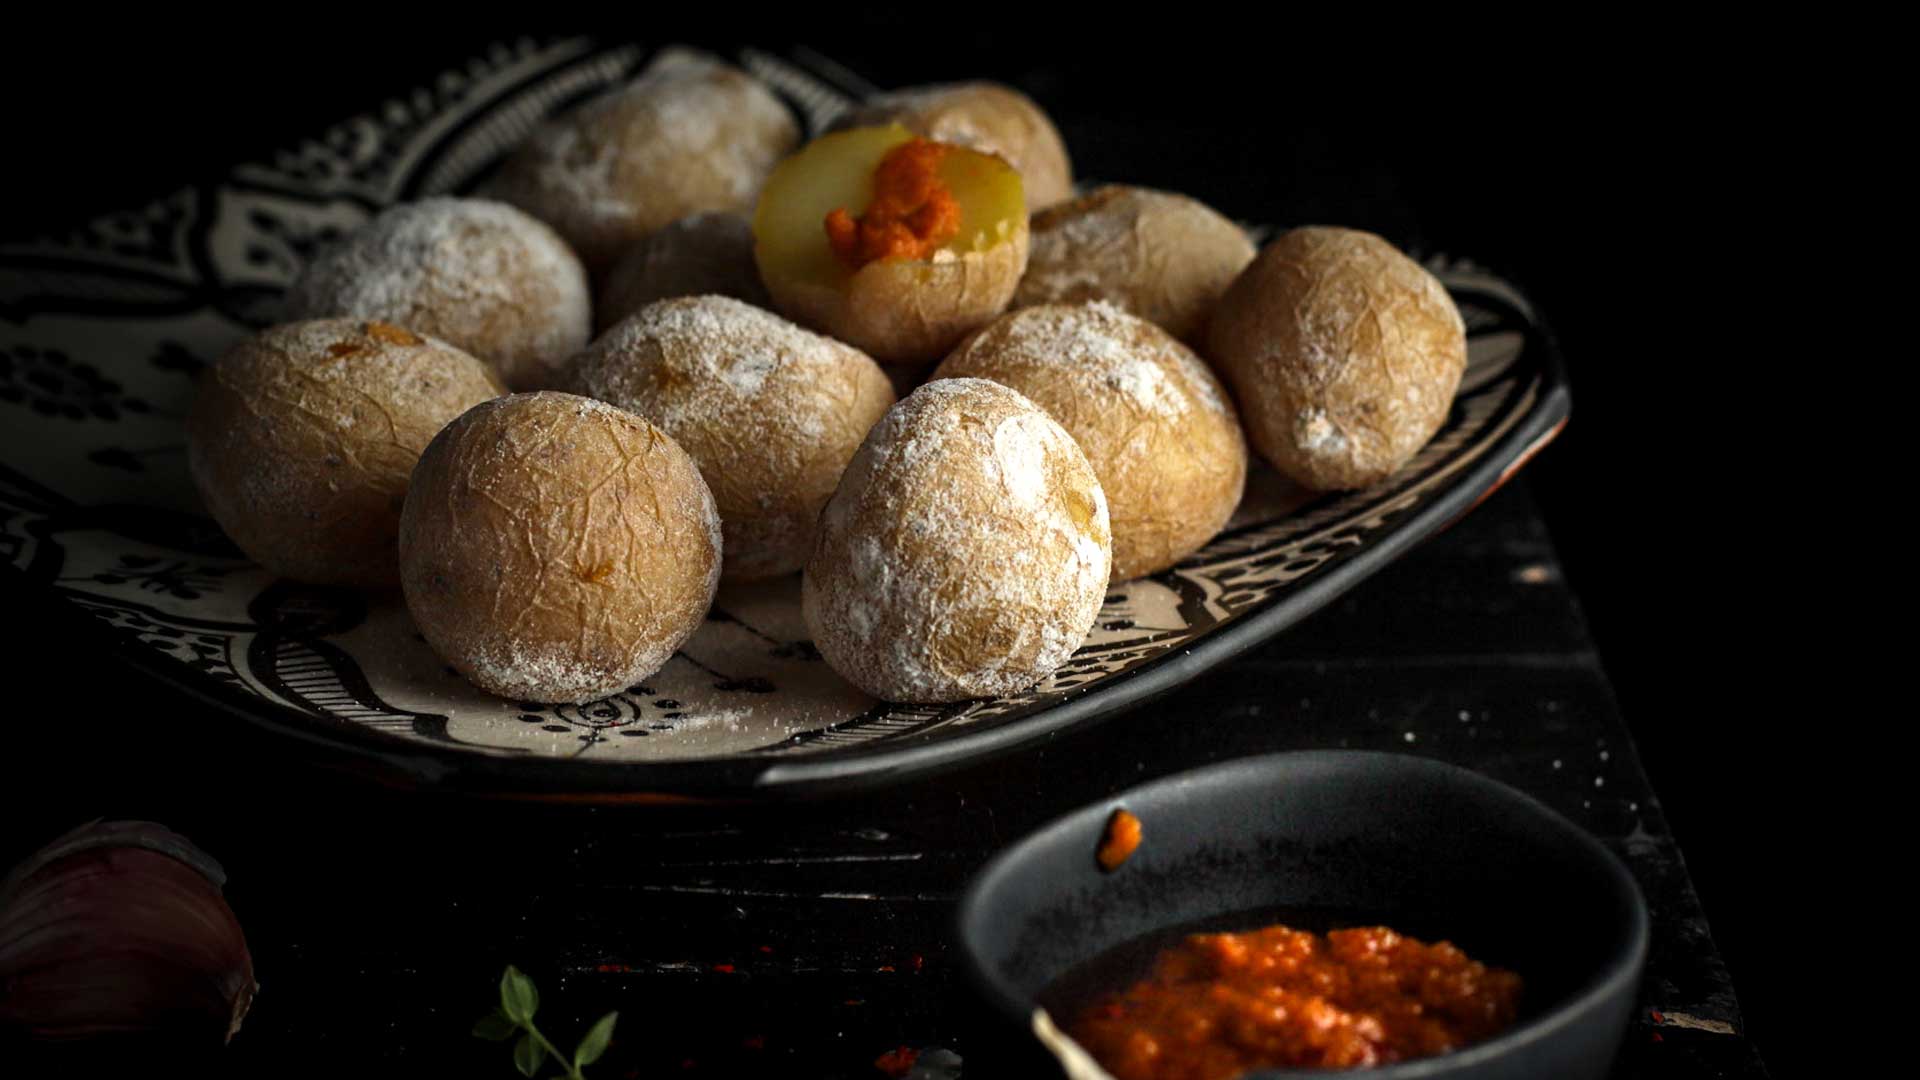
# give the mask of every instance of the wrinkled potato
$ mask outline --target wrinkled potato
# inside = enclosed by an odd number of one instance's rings
[[[1109,185],[1033,216],[1028,267],[1011,306],[1018,308],[1046,303],[1109,302],[1153,323],[1185,342],[1198,343],[1213,306],[1255,255],[1254,245],[1237,225],[1205,205],[1186,196],[1136,187]]]
[[[396,539],[408,480],[421,453],[440,429],[469,408],[506,392],[489,366],[457,348],[387,323],[327,318],[272,327],[236,345],[201,377],[187,425],[189,468],[204,503],[225,532],[247,556],[275,574],[304,582],[376,588],[398,584]]]
[[[1010,312],[970,337],[934,371],[933,379],[968,377],[988,379],[1023,393],[1071,433],[1097,474],[1110,507],[1113,580],[1125,580],[1164,569],[1201,547],[1224,527],[1240,501],[1247,472],[1247,451],[1233,406],[1214,375],[1197,355],[1161,328],[1104,303],[1082,305],[1045,305]]]
[[[663,300],[648,306],[594,342],[578,359],[574,384],[580,392],[644,416],[664,430],[692,457],[712,490],[725,530],[724,578],[751,581],[799,571],[811,551],[819,515],[865,435],[895,401],[883,369],[863,353],[742,302],[717,295]]]
[[[762,308],[772,308],[772,301],[761,281],[754,261],[752,226],[744,215],[730,212],[705,212],[680,219],[640,240],[615,264],[599,294],[595,313],[598,332],[603,332],[656,300],[687,296],[716,295],[732,297]]]
[[[1029,97],[1007,86],[982,81],[910,88],[878,95],[837,120],[833,129],[898,124],[925,138],[995,154],[1007,160],[1021,173],[1030,210],[1038,210],[1073,196],[1072,168],[1064,142],[1050,118]]]
[[[921,364],[941,357],[968,332],[989,321],[1007,307],[1027,262],[1028,230],[1019,174],[1002,159],[961,148],[925,143],[900,126],[852,129],[822,136],[779,165],[765,186],[754,218],[756,264],[777,308],[793,319],[849,343],[884,363]],[[876,192],[896,193],[901,200],[947,198],[954,230],[944,241],[910,215],[891,223],[909,256],[838,250],[827,223],[838,212],[857,233],[851,243],[864,243],[879,212],[897,208],[896,201],[876,199]],[[932,174],[900,177],[904,187],[922,180],[926,187],[909,193],[880,179],[889,169],[924,149]]]
[[[1111,565],[1111,538],[1106,500],[1097,477],[1071,435],[1020,393],[983,379],[945,379],[926,384],[890,410],[863,443],[822,515],[819,539],[803,575],[803,613],[817,649],[837,673],[882,700],[929,703],[1015,693],[1035,684],[1068,659],[1089,634],[1103,602]]]
[[[587,342],[591,330],[590,295],[584,270],[568,246],[547,226],[508,205],[485,200],[438,197],[392,206],[316,257],[289,289],[288,309],[293,319],[351,316],[387,321],[443,339],[493,364],[509,388],[532,389],[552,386],[562,363]]]
[[[483,190],[549,223],[572,245],[595,276],[605,273],[624,251],[649,233],[697,211],[748,211],[771,167],[798,144],[801,131],[789,110],[770,90],[744,72],[704,53],[676,48],[653,63],[640,78],[542,126],[506,160]]]
[[[1378,483],[1399,469],[1429,441],[1447,417],[1467,362],[1464,321],[1446,290],[1434,276],[1377,235],[1338,227],[1303,227],[1285,233],[1267,246],[1221,299],[1209,329],[1210,356],[1234,388],[1251,441],[1274,466],[1299,483],[1320,490],[1355,489]]]
[[[477,406],[447,426],[421,455],[400,521],[399,559],[406,602],[420,632],[444,660],[481,689],[518,701],[581,704],[619,692],[658,671],[701,623],[717,588],[722,556],[721,524],[711,495],[690,458],[667,436],[641,417],[597,401],[555,391],[503,397]]]

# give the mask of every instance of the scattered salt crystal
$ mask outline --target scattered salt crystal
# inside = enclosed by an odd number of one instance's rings
[[[807,604],[818,643],[844,672],[854,667],[906,697],[948,692],[958,678],[978,693],[1013,693],[1060,665],[1079,646],[1098,614],[1110,569],[1107,547],[1098,540],[1110,530],[1105,497],[1092,482],[1078,494],[1093,504],[1090,514],[1069,495],[1073,461],[1085,462],[1072,438],[1024,396],[999,384],[971,377],[929,382],[890,410],[870,434],[824,514],[819,552],[839,552],[844,562],[823,578],[808,574]],[[1035,613],[1006,620],[998,656],[967,655],[968,671],[953,671],[946,647],[953,619],[985,617],[994,612]],[[997,487],[1007,492],[1007,512],[1028,524],[1022,539],[1011,537],[1001,515],[959,512],[959,508]],[[1052,534],[1064,555],[1057,564],[1032,561],[1035,540]],[[1066,606],[1039,618],[1035,598],[1046,597]],[[972,561],[961,562],[939,556],[961,551]]]
[[[1045,446],[1046,426],[1050,423],[1044,415],[1033,413],[1008,417],[996,426],[993,437],[994,459],[999,468],[1002,484],[1017,504],[1023,507],[1037,508],[1047,494],[1046,451]]]
[[[288,290],[288,311],[296,318],[345,315],[390,321],[409,330],[440,337],[512,372],[555,366],[586,343],[590,327],[590,298],[584,268],[554,231],[510,205],[481,199],[433,197],[391,207],[316,257]]]

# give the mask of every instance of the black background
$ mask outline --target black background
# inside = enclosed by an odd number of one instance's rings
[[[1795,92],[1738,61],[1738,42],[1597,26],[1517,38],[1478,27],[1276,27],[1226,35],[1187,23],[1176,27],[1136,16],[1134,24],[1008,33],[843,25],[601,26],[600,35],[730,45],[729,33],[774,46],[800,39],[884,86],[988,75],[1025,88],[1058,118],[1081,175],[1185,191],[1240,219],[1368,227],[1407,248],[1465,253],[1509,275],[1533,295],[1558,333],[1574,382],[1573,422],[1530,468],[1531,483],[1697,884],[1762,1052],[1784,1074],[1803,1052],[1777,930],[1807,918],[1822,875],[1797,854],[1794,873],[1780,873],[1782,839],[1802,835],[1808,763],[1801,758],[1815,710],[1798,687],[1807,666],[1783,603],[1802,572],[1784,538],[1815,497],[1781,468],[1780,424],[1761,399],[1792,359],[1775,323],[1797,271],[1757,231],[1754,207],[1795,136],[1779,122]],[[16,36],[0,69],[6,112],[0,236],[56,233],[101,211],[133,206],[365,109],[525,25],[400,34],[345,21],[226,42],[174,27],[108,36],[77,26],[32,45]],[[62,700],[50,646],[25,651],[8,677],[22,716]],[[101,805],[99,813],[138,817],[139,806]],[[1752,278],[1770,274],[1783,286],[1755,291]]]

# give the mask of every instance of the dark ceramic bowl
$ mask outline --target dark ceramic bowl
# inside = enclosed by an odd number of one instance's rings
[[[1587,833],[1527,795],[1468,770],[1421,758],[1369,752],[1327,751],[1278,754],[1242,759],[1154,781],[1056,820],[997,856],[976,876],[960,902],[957,926],[962,961],[1004,1033],[1013,1025],[1035,1034],[1071,1077],[1099,1077],[1073,1043],[1054,1034],[1042,999],[1063,1007],[1061,977],[1130,942],[1144,958],[1152,952],[1138,943],[1186,927],[1246,929],[1278,920],[1321,932],[1338,925],[1383,924],[1424,940],[1450,940],[1476,959],[1520,973],[1525,985],[1519,1023],[1494,1039],[1445,1055],[1370,1070],[1372,1079],[1603,1078],[1622,1039],[1648,946],[1649,920],[1643,899],[1624,865]],[[1142,819],[1144,838],[1137,851],[1112,875],[1100,871],[1093,857],[1112,811],[1120,806]],[[1131,978],[1124,963],[1104,974],[1121,984]]]

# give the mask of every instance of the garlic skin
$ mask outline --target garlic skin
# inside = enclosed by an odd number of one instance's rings
[[[70,831],[18,865],[0,884],[0,1033],[20,1033],[33,1040],[64,1041],[147,1034],[219,1045],[236,1033],[257,989],[243,931],[220,891],[226,876],[217,863],[180,835],[152,822],[94,822]]]

